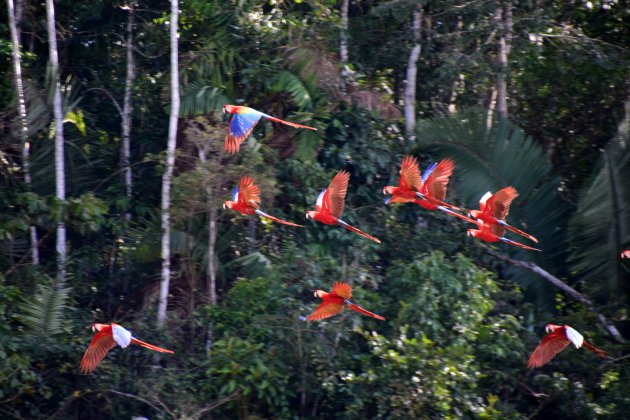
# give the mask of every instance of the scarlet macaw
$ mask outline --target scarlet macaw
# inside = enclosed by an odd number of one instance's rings
[[[477,223],[473,220],[450,209],[458,210],[457,207],[443,201],[445,197],[448,183],[454,169],[455,164],[454,161],[448,158],[444,159],[437,164],[433,162],[420,177],[418,166],[416,159],[410,156],[405,156],[401,167],[399,185],[398,187],[388,186],[384,188],[383,193],[393,195],[385,199],[385,204],[413,202],[428,210],[439,210],[472,223]]]
[[[621,253],[621,258],[624,259],[630,258],[630,249],[628,250],[623,250]]]
[[[256,214],[260,216],[282,224],[298,227],[302,227],[304,226],[285,221],[272,216],[259,210],[260,196],[260,189],[254,184],[254,180],[249,176],[244,176],[240,181],[239,187],[234,187],[232,191],[232,197],[233,201],[224,201],[223,208],[229,208],[245,215],[249,215]]]
[[[470,216],[482,220],[485,224],[494,225],[498,224],[513,232],[523,236],[537,243],[538,241],[536,238],[506,223],[505,220],[508,214],[511,203],[518,195],[517,190],[510,186],[497,191],[494,195],[489,191],[481,197],[479,204],[481,210],[470,210]]]
[[[500,241],[526,249],[537,251],[542,251],[539,249],[527,246],[504,237],[503,238],[506,228],[499,224],[489,225],[478,219],[477,224],[480,229],[467,229],[467,235],[473,237],[474,237],[486,242],[496,242]]]
[[[133,337],[130,331],[117,324],[113,323],[110,325],[96,323],[92,325],[92,331],[98,331],[92,340],[81,362],[80,369],[82,373],[89,373],[95,370],[102,360],[113,347],[117,344],[124,349],[131,343],[162,353],[174,354],[173,351],[158,347],[139,340]]]
[[[223,105],[223,112],[231,114],[229,125],[228,134],[225,140],[224,148],[228,153],[233,154],[238,153],[241,142],[245,141],[261,118],[265,118],[275,122],[285,124],[297,128],[302,128],[316,131],[317,129],[312,127],[306,126],[276,118],[251,108],[243,106],[229,105]]]
[[[322,299],[323,301],[317,309],[312,314],[307,317],[301,317],[301,319],[310,321],[315,320],[320,320],[337,314],[343,309],[344,305],[350,309],[362,314],[368,316],[381,320],[386,320],[381,316],[377,315],[355,304],[350,301],[352,289],[349,284],[341,282],[337,282],[333,284],[332,291],[329,293],[322,290],[316,290],[314,296]]]
[[[556,355],[567,347],[572,342],[578,349],[583,346],[603,358],[611,357],[605,352],[593,346],[584,340],[583,336],[574,329],[568,325],[560,326],[552,324],[548,324],[545,329],[548,334],[537,347],[529,358],[528,364],[528,368],[532,369],[543,366],[548,362]]]
[[[371,236],[352,226],[340,219],[344,206],[344,200],[346,195],[350,174],[345,171],[340,171],[335,176],[329,185],[327,189],[322,190],[319,195],[316,202],[316,211],[308,211],[306,214],[307,219],[312,218],[327,225],[338,225],[378,243],[382,242],[378,239]]]

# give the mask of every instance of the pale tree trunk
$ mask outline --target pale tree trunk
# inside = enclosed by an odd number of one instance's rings
[[[451,115],[457,111],[457,102],[458,92],[460,88],[464,85],[465,81],[464,75],[461,73],[459,73],[458,77],[453,83],[451,90],[451,94],[449,100],[448,111]],[[459,43],[461,38],[461,32],[463,29],[463,19],[460,15],[458,18],[455,34],[455,43],[454,52],[457,57],[460,53],[460,47]]]
[[[417,64],[421,51],[420,37],[421,35],[423,15],[422,4],[418,4],[416,11],[413,14],[412,30],[413,36],[413,46],[411,50],[407,67],[404,107],[405,121],[405,130],[408,141],[411,142],[415,141],[415,112],[416,90]]]
[[[161,219],[162,229],[162,241],[161,252],[162,264],[160,290],[158,306],[157,321],[158,327],[163,327],[166,319],[166,312],[168,300],[170,277],[170,199],[170,192],[175,158],[176,138],[180,103],[178,69],[178,0],[171,0],[170,38],[171,80],[171,105],[169,123],[166,166],[162,181]]]
[[[55,171],[56,197],[60,202],[64,202],[66,197],[65,186],[64,147],[63,118],[58,55],[55,24],[54,5],[53,0],[46,0],[47,22],[47,27],[49,46],[50,63],[54,90],[53,109],[55,124]],[[65,281],[66,273],[67,250],[66,247],[66,230],[65,221],[59,220],[57,226],[56,248],[58,267],[57,279],[61,282]]]
[[[12,43],[12,48],[14,67],[15,84],[18,101],[18,111],[20,122],[20,135],[22,147],[22,154],[24,177],[26,187],[30,192],[32,182],[30,168],[30,144],[28,134],[27,114],[26,103],[23,86],[20,49],[20,36],[18,28],[18,20],[13,0],[7,0],[7,4],[10,30]],[[39,266],[38,232],[35,226],[30,226],[30,248],[32,265]],[[22,9],[20,4],[20,10]]]
[[[206,207],[208,214],[208,223],[207,278],[208,280],[206,289],[209,302],[212,305],[216,305],[217,301],[216,282],[217,261],[215,252],[217,232],[216,224],[217,220],[217,210],[214,201],[214,195],[211,180],[211,176],[205,164],[207,162],[208,144],[198,145],[198,154],[203,167],[203,171],[206,182],[206,187],[207,203]],[[206,346],[206,354],[209,355],[213,342],[213,325],[210,320],[207,325]]]
[[[509,0],[505,5],[505,11],[500,4],[495,14],[495,19],[497,24],[497,28],[500,34],[499,39],[499,50],[497,58],[497,65],[498,69],[496,86],[497,92],[497,112],[503,118],[508,118],[507,99],[507,84],[506,79],[508,71],[508,59],[511,47],[512,27],[512,4]]]
[[[135,78],[135,66],[133,50],[133,24],[134,18],[133,13],[133,8],[130,8],[128,16],[127,27],[126,50],[127,61],[123,105],[121,118],[122,132],[121,165],[124,173],[126,196],[130,204],[132,198],[133,188],[132,172],[130,164],[130,142],[132,103],[132,97],[133,85]],[[131,212],[127,211],[125,217],[127,221],[131,221]]]
[[[349,75],[348,68],[349,59],[348,54],[348,41],[347,37],[348,27],[348,18],[349,0],[342,0],[340,13],[341,17],[340,40],[340,51],[341,73],[341,89],[342,93],[346,93],[348,79]]]

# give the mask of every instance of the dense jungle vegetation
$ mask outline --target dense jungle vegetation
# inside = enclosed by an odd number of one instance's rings
[[[342,418],[621,419],[630,413],[630,261],[619,256],[630,244],[630,7],[620,0],[460,0],[181,0],[176,26],[166,0],[8,0],[0,5],[0,211],[0,419],[185,419]],[[404,155],[416,155],[422,168],[447,156],[457,161],[446,200],[464,208],[475,209],[482,194],[511,185],[519,190],[507,220],[539,238],[540,253],[466,237],[466,222],[410,204],[384,205],[382,187],[396,184]],[[79,363],[93,335],[91,323],[120,323],[141,339],[176,352],[167,356],[138,347],[114,348],[92,375],[80,374]],[[343,219],[383,240],[378,245],[350,232],[304,219],[321,191],[341,169],[351,172]],[[540,369],[526,369],[528,357],[544,336],[547,323],[570,325],[613,358],[606,361],[583,349],[568,348]],[[224,104],[247,105],[273,116],[318,128],[313,132],[261,121],[235,156],[222,150],[229,120],[221,111]],[[387,318],[383,322],[348,311],[316,323],[300,321],[320,304],[313,292],[341,280],[351,283],[355,302]],[[262,192],[262,210],[306,226],[298,229],[221,208],[242,175],[253,175]],[[180,97],[172,180],[163,177],[170,166],[167,144],[173,97]],[[171,28],[177,29],[179,96],[171,87]],[[164,182],[170,185],[168,242],[164,242]],[[20,58],[22,94],[17,91],[16,56]],[[58,66],[52,60],[51,28],[55,34]],[[160,286],[166,312],[159,318]]]

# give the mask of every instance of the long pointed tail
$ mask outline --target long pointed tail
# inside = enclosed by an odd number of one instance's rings
[[[284,124],[287,125],[297,128],[309,129],[310,130],[317,131],[317,128],[307,126],[287,121],[274,117],[264,114],[265,117],[271,121]]]
[[[512,226],[508,224],[502,220],[498,220],[499,224],[503,226],[507,229],[515,233],[525,237],[537,243],[539,242],[536,238],[529,234]]]
[[[448,203],[437,199],[433,197],[427,196],[421,193],[417,192],[416,191],[416,196],[421,199],[425,200],[431,203],[436,205],[441,206],[455,210],[459,211],[463,210],[461,208]]]
[[[368,239],[380,244],[381,242],[379,239],[369,235],[356,228],[352,226],[340,219],[339,218],[338,222],[341,226]]]
[[[355,311],[361,314],[380,320],[385,320],[385,318],[379,315],[373,313],[349,301],[350,300],[345,300],[345,302],[351,310]]]
[[[438,206],[438,209],[446,213],[454,216],[473,224],[478,225],[477,221],[461,214],[455,212],[443,206]]]
[[[163,353],[174,354],[174,352],[173,351],[158,347],[142,341],[132,337],[131,342],[132,343],[146,348],[154,351]]]
[[[536,248],[530,247],[525,245],[506,238],[504,237],[499,237],[499,241],[500,240],[506,243],[520,247],[526,249],[540,252],[541,250]]]
[[[598,355],[598,356],[602,358],[606,358],[610,359],[611,357],[606,352],[602,350],[597,348],[585,341],[583,341],[583,347],[584,347]]]
[[[286,221],[280,219],[265,213],[259,210],[255,210],[255,213],[262,217],[267,218],[273,221],[290,226],[299,227],[303,227],[305,226]]]

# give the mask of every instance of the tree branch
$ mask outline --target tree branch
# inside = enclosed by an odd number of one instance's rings
[[[534,263],[513,259],[505,255],[497,253],[487,246],[483,244],[481,244],[486,250],[490,254],[511,265],[529,270],[537,274],[557,288],[561,290],[570,297],[579,302],[596,315],[598,321],[613,338],[620,343],[624,343],[625,341],[613,323],[608,320],[605,316],[598,311],[592,301],[582,294],[565,283],[561,280]]]
[[[205,413],[211,411],[220,406],[236,398],[240,394],[240,390],[236,390],[231,394],[199,410],[192,415],[192,418],[197,419],[201,417]]]

